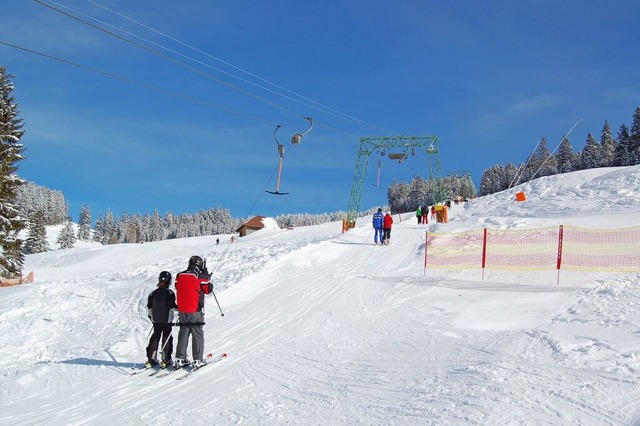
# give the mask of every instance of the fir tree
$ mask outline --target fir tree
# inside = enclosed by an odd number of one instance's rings
[[[614,152],[613,166],[627,166],[633,164],[632,159],[632,151],[631,140],[628,127],[623,123],[618,130],[616,147]]]
[[[88,205],[84,204],[81,209],[78,225],[77,239],[83,241],[90,241],[91,221],[91,209]]]
[[[17,163],[23,159],[24,146],[19,142],[24,133],[22,120],[19,116],[18,106],[12,93],[14,89],[12,81],[13,75],[7,74],[5,66],[0,66],[0,275],[9,278],[16,278],[21,276],[24,257],[21,251],[22,242],[17,235],[25,226],[24,220],[20,217],[18,208],[15,204],[18,189],[25,182],[16,175],[18,168]]]
[[[613,165],[613,160],[615,148],[615,144],[610,126],[606,119],[601,133],[601,138],[600,142],[601,146],[601,156],[600,167],[609,167]]]
[[[600,166],[601,160],[601,146],[595,139],[591,133],[588,133],[586,140],[585,146],[582,152],[580,160],[580,164],[579,168],[580,170],[596,168]]]
[[[540,142],[534,154],[535,168],[534,174],[531,178],[538,178],[544,176],[548,176],[557,174],[557,163],[555,158],[549,150],[547,141],[545,137],[542,137]]]
[[[93,240],[102,244],[104,243],[104,222],[101,214],[96,221],[95,227],[94,229]]]
[[[388,202],[391,210],[399,212],[404,212],[409,211],[410,199],[409,195],[410,193],[410,185],[406,182],[402,182],[394,181],[389,187],[387,191]]]
[[[481,177],[480,184],[479,195],[482,196],[490,194],[501,191],[505,189],[504,184],[507,179],[505,178],[504,167],[500,165],[496,165],[491,168],[485,171]]]
[[[48,245],[46,235],[45,216],[43,211],[38,211],[33,216],[30,221],[28,229],[28,236],[25,242],[23,250],[24,250],[25,254],[29,254],[40,253],[48,251]]]
[[[61,230],[58,235],[56,242],[61,249],[66,249],[73,248],[76,240],[75,234],[72,225],[69,220]]]
[[[164,231],[162,227],[162,221],[159,214],[157,208],[154,212],[153,216],[150,221],[149,232],[149,236],[148,241],[157,241],[164,240]]]
[[[558,173],[566,173],[574,171],[574,158],[575,156],[569,138],[565,137],[561,142],[558,148],[556,155],[556,161],[557,165]]]
[[[633,120],[630,133],[629,154],[630,154],[631,165],[640,164],[640,106],[636,108],[634,113]]]
[[[507,163],[504,169],[503,181],[501,185],[504,189],[511,188],[515,183],[516,176],[517,174],[517,170],[515,166],[511,163]],[[475,188],[473,194],[475,197]]]

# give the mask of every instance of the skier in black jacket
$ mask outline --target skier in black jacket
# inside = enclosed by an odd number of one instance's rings
[[[152,367],[158,364],[157,355],[159,342],[162,335],[162,345],[163,349],[160,365],[163,368],[172,364],[173,341],[172,334],[173,318],[174,314],[173,310],[177,309],[175,293],[169,288],[172,281],[172,276],[170,272],[166,271],[162,271],[159,275],[157,289],[150,293],[147,305],[149,317],[153,323],[153,333],[150,338],[149,343],[146,349],[147,355],[146,367]]]

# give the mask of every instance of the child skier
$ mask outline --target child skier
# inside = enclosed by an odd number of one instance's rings
[[[171,273],[167,271],[162,271],[159,276],[158,280],[157,289],[150,293],[147,305],[149,318],[153,323],[153,333],[150,338],[149,343],[146,349],[147,357],[146,367],[152,367],[158,364],[157,355],[159,343],[162,335],[162,353],[160,365],[163,368],[172,364],[173,341],[172,336],[173,317],[174,315],[173,310],[177,308],[175,293],[169,288],[172,281]]]

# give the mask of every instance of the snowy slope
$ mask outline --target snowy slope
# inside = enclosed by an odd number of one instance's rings
[[[28,256],[25,269],[35,271],[36,284],[0,289],[0,424],[175,424],[378,424],[437,425],[640,424],[640,274],[567,273],[559,287],[547,273],[487,272],[483,281],[477,271],[423,271],[424,229],[410,213],[395,217],[390,246],[374,246],[370,218],[360,219],[355,229],[341,235],[339,222],[290,230],[264,229],[230,243],[227,235],[128,245],[82,247]],[[449,224],[429,224],[429,230],[461,230],[485,227],[521,229],[560,224],[597,228],[640,225],[640,166],[586,171],[539,179],[524,187],[529,201],[512,204],[514,189],[453,207]],[[207,297],[205,336],[207,349],[230,357],[179,382],[170,377],[128,376],[134,363],[141,363],[149,327],[144,304],[160,270],[181,271],[192,254],[205,255],[213,272],[223,317],[211,296]]]

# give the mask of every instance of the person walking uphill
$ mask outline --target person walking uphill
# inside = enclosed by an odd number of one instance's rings
[[[389,211],[384,217],[383,226],[384,235],[383,244],[388,245],[390,241],[391,228],[393,223],[393,219]]]
[[[172,364],[173,340],[172,335],[172,331],[174,311],[177,307],[175,293],[169,288],[172,281],[172,276],[170,272],[166,271],[162,271],[159,275],[157,287],[148,297],[147,305],[148,315],[153,323],[153,333],[150,338],[149,343],[146,349],[147,357],[147,361],[145,365],[148,368],[158,365],[157,357],[158,347],[162,336],[162,353],[160,365],[163,369]]]
[[[384,239],[383,232],[384,216],[380,207],[377,212],[373,216],[372,222],[374,230],[374,242],[377,246],[379,240],[381,245]]]
[[[416,211],[417,223],[420,224],[421,224],[422,216],[422,211],[420,206],[419,205]]]
[[[210,276],[202,258],[198,256],[192,256],[189,260],[187,269],[176,276],[176,287],[180,329],[178,339],[174,368],[178,369],[188,364],[186,354],[190,335],[192,339],[193,368],[198,368],[204,364],[204,335],[203,331],[204,319],[204,295],[213,292],[213,286],[210,280]]]

